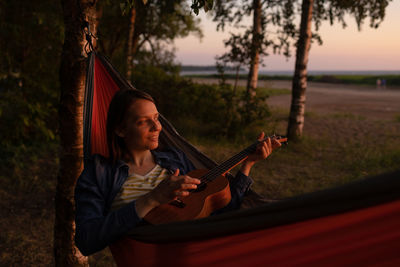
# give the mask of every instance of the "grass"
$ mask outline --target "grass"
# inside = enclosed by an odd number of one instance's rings
[[[255,182],[253,187],[255,191],[273,199],[280,199],[339,185],[364,177],[397,169],[400,165],[400,140],[398,136],[400,129],[400,116],[396,116],[396,121],[369,121],[347,113],[340,113],[332,115],[321,115],[314,113],[309,113],[305,121],[304,136],[299,144],[292,142],[276,151],[266,160],[255,165],[251,175]],[[55,149],[51,149],[39,155],[35,161],[30,161],[30,157],[26,154],[26,163],[23,168],[16,169],[11,176],[2,175],[0,182],[0,225],[2,229],[0,233],[0,262],[5,266],[50,266],[54,264],[52,245],[54,217],[54,197],[58,164]],[[192,133],[184,136],[201,150],[218,162],[225,160],[251,143],[256,138],[249,134],[249,138],[232,142],[225,140],[218,140]],[[257,131],[262,128],[268,133],[285,133],[288,113],[286,109],[272,108],[272,115]],[[105,250],[89,257],[91,266],[113,266],[113,261],[109,251]]]
[[[349,112],[337,112],[339,113],[334,113],[329,115],[331,116],[338,119],[344,119],[349,118],[347,119],[361,120],[365,120],[366,118],[365,116],[359,115],[354,114]]]
[[[49,266],[54,265],[52,244],[53,240],[54,210],[55,180],[58,167],[58,163],[53,151],[48,150],[42,158],[32,162],[27,154],[25,164],[18,166],[14,166],[14,171],[12,176],[0,176],[0,226],[3,230],[0,233],[0,261],[3,266]]]
[[[257,88],[257,95],[266,96],[274,96],[291,94],[291,90],[290,89],[282,88],[284,89],[278,88],[274,88],[261,87]],[[245,90],[245,87],[243,86],[239,86],[237,87],[241,90]]]
[[[394,128],[379,122],[371,122],[365,125],[364,121],[351,117],[341,118],[326,116],[314,116],[307,119],[304,131],[309,134],[304,136],[300,143],[291,143],[272,154],[267,160],[256,165],[251,173],[255,181],[254,189],[258,192],[271,198],[284,198],[341,184],[370,175],[374,175],[398,168],[400,164],[400,142],[396,136],[396,132],[400,130],[400,126]],[[217,143],[213,145],[200,146],[206,154],[211,155],[218,161],[228,158],[232,154],[240,150],[245,144],[218,145]],[[339,131],[340,125],[347,126],[354,125],[351,127],[342,127]]]
[[[267,97],[271,96],[286,95],[291,94],[291,90],[286,88],[278,88],[262,87],[258,87],[257,90],[257,95],[260,96],[267,96]],[[247,87],[243,86],[237,86],[238,91],[245,91]]]

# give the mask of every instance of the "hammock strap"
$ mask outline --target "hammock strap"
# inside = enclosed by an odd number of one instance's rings
[[[93,105],[94,83],[94,66],[95,54],[96,53],[92,52],[88,54],[87,69],[87,74],[91,74],[86,76],[85,94],[84,99],[84,113],[83,120],[84,134],[83,138],[84,148],[84,157],[85,161],[90,158],[91,154],[91,141],[92,123],[91,121],[92,117]]]
[[[92,33],[90,30],[90,25],[88,21],[86,20],[84,20],[82,28],[83,28],[83,32],[85,33],[85,37],[87,42],[85,46],[85,51],[87,54],[88,56],[91,52],[95,51],[92,41],[92,38],[96,39],[98,38],[94,35]]]

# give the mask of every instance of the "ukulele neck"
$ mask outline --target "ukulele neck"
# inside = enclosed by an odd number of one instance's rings
[[[271,136],[273,137],[267,137],[260,141],[257,141],[243,150],[214,168],[210,170],[207,174],[202,177],[203,180],[207,181],[211,181],[215,179],[217,177],[225,174],[243,161],[252,153],[256,151],[258,144],[262,143],[263,142],[269,138],[275,138],[275,136]]]

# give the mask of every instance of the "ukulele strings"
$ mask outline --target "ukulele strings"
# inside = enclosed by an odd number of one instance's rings
[[[212,181],[217,177],[221,175],[227,171],[251,153],[255,151],[257,147],[257,145],[263,142],[269,138],[278,138],[279,141],[279,136],[274,135],[265,138],[261,141],[257,141],[245,149],[221,164],[217,166],[212,169],[207,173],[201,177],[200,176],[201,183],[207,183]]]
[[[249,153],[254,152],[256,148],[260,141],[257,141],[257,142],[253,144],[237,154],[211,170],[200,178],[201,182],[207,183],[213,181],[217,176],[221,175],[227,171],[240,161],[246,157]]]

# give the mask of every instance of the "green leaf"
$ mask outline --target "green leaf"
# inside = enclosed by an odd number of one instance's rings
[[[28,117],[25,117],[24,115],[23,120],[25,126],[29,126],[30,125]]]
[[[50,139],[53,140],[55,139],[55,137],[54,133],[50,130],[48,130],[47,134]]]
[[[207,12],[212,9],[213,5],[213,0],[206,0],[204,4],[204,8],[205,12]]]
[[[121,11],[124,11],[126,6],[126,3],[120,3],[120,7]]]

